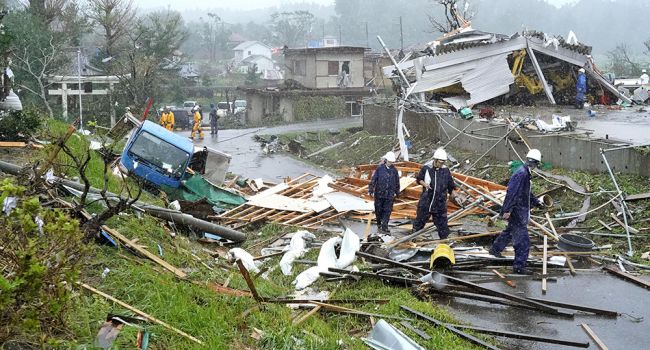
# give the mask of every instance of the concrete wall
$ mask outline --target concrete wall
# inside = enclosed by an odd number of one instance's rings
[[[263,117],[264,107],[264,96],[256,94],[247,93],[246,96],[247,103],[246,116],[246,123],[255,123],[253,124],[261,123]]]
[[[362,52],[358,53],[318,53],[317,52],[304,54],[293,54],[289,56],[285,56],[285,79],[292,79],[297,81],[308,88],[337,88],[337,82],[338,74],[344,61],[350,61],[350,87],[364,87],[364,56]],[[305,61],[305,75],[299,75],[292,71],[294,65],[294,61]],[[339,69],[336,75],[328,75],[328,61],[337,61],[339,65]]]
[[[364,68],[363,53],[318,53],[315,58],[316,60],[316,88],[334,88],[338,87],[337,82],[339,72],[344,61],[349,61],[350,75],[350,83],[349,87],[364,87]],[[328,61],[338,61],[339,69],[336,75],[328,75]]]
[[[607,172],[600,152],[600,148],[606,149],[614,146],[603,141],[580,139],[574,136],[564,136],[534,132],[526,130],[520,130],[528,139],[532,146],[541,150],[543,157],[543,161],[549,163],[554,167],[592,172]],[[403,119],[406,126],[413,137],[428,137],[445,143],[459,132],[453,129],[461,130],[467,126],[471,121],[443,116],[444,120],[455,128],[439,122],[435,114],[423,113],[405,112]],[[454,147],[483,154],[497,142],[489,138],[495,138],[502,137],[506,132],[506,127],[479,122],[475,122],[464,132],[468,133],[475,132],[471,135],[461,135],[450,145]],[[650,176],[650,155],[645,155],[633,149],[627,149],[607,153],[607,159],[614,172],[629,173]],[[366,105],[364,116],[364,129],[372,134],[379,135],[393,134],[395,129],[395,109],[373,105]],[[518,159],[510,144],[506,140],[502,140],[487,155],[505,162]],[[512,132],[509,137],[516,152],[523,157],[527,151],[526,147],[519,139],[516,133]],[[495,128],[485,130],[476,130],[492,126]]]
[[[279,105],[279,111],[282,115],[283,121],[287,122],[291,122],[294,121],[293,104],[293,100],[288,97],[284,96],[280,98]]]

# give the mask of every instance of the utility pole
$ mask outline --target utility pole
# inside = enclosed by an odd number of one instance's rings
[[[78,86],[79,112],[80,126],[80,130],[83,135],[83,121],[82,110],[82,106],[81,79],[81,52],[80,48],[77,48],[78,70]]]
[[[342,46],[342,31],[340,23],[339,26],[339,46]]]
[[[404,47],[403,34],[402,17],[402,16],[399,17],[400,31],[400,42],[401,50],[403,53]]]
[[[365,25],[366,42],[366,47],[368,48],[370,47],[369,42],[369,36],[368,27],[368,23],[366,20]]]

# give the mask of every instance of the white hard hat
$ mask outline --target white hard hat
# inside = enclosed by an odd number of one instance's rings
[[[436,149],[433,155],[433,159],[441,160],[446,161],[448,160],[447,153],[443,148],[439,148],[437,149]]]
[[[395,162],[396,160],[396,156],[394,152],[390,151],[383,156],[383,158],[390,162]]]
[[[531,149],[527,154],[526,158],[535,160],[541,163],[541,152],[537,149]]]
[[[585,69],[584,68],[580,68],[579,71],[581,73],[585,73]]]
[[[646,73],[646,69],[642,69],[642,73]]]

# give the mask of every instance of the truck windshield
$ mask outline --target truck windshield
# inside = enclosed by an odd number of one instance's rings
[[[221,102],[217,104],[217,108],[220,109],[229,109],[229,104],[226,102]]]
[[[129,151],[134,156],[139,160],[152,165],[175,178],[179,178],[183,173],[190,155],[186,152],[163,140],[147,132],[142,132],[134,142]]]
[[[245,100],[241,101],[243,100],[238,100],[236,101],[235,102],[235,107],[245,107],[247,106],[247,102]]]

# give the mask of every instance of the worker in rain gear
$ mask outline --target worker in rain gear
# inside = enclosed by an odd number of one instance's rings
[[[501,213],[503,219],[507,220],[508,224],[506,228],[495,240],[489,251],[490,254],[496,257],[504,257],[500,254],[511,240],[515,251],[515,256],[513,266],[513,272],[519,274],[530,274],[526,267],[530,246],[530,241],[527,228],[530,217],[531,206],[543,206],[538,198],[533,195],[531,188],[531,173],[530,169],[538,166],[541,161],[541,154],[539,150],[535,149],[531,149],[527,155],[527,162],[516,170],[510,179],[507,188],[506,196],[502,206]]]
[[[434,153],[432,166],[424,165],[416,177],[417,183],[423,186],[423,191],[421,195],[417,207],[416,218],[413,224],[413,233],[423,229],[430,216],[433,217],[433,222],[437,229],[438,234],[441,239],[445,239],[449,236],[449,232],[447,214],[447,201],[448,195],[455,197],[454,190],[456,186],[450,171],[445,165],[448,158],[445,149],[439,148]]]
[[[576,109],[583,109],[586,97],[587,87],[587,81],[584,68],[579,68],[578,75],[576,85]]]
[[[400,185],[399,180],[399,175],[395,167],[392,163],[396,161],[396,155],[392,152],[387,152],[382,161],[372,175],[371,181],[368,188],[369,195],[374,197],[374,203],[376,220],[379,231],[389,233],[388,224],[392,210],[394,198],[399,194]]]
[[[172,131],[174,130],[175,122],[174,115],[167,106],[163,110],[161,107],[161,112],[160,125],[166,128],[167,130]]]
[[[218,121],[219,117],[218,115],[218,111],[214,103],[210,104],[211,109],[209,115],[210,123],[211,135],[217,135],[218,131]]]
[[[193,108],[194,113],[193,114],[193,126],[190,138],[191,138],[193,141],[198,130],[199,135],[199,139],[202,140],[204,139],[204,134],[202,128],[201,130],[201,125],[202,117],[200,111],[200,106],[196,104]]]
[[[639,84],[644,85],[646,85],[650,83],[650,77],[647,73],[646,69],[642,69],[642,74],[639,79]]]

